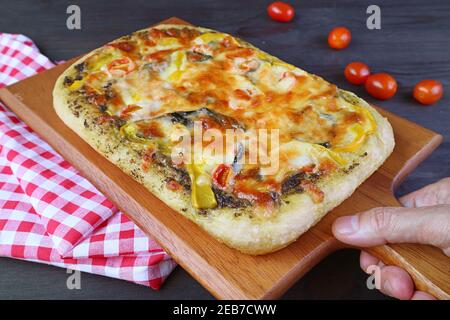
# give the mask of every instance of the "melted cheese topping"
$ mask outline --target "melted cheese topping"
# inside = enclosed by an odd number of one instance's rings
[[[246,131],[262,129],[279,129],[280,170],[275,174],[265,175],[263,166],[227,163],[234,166],[230,177],[226,179],[226,186],[220,186],[236,196],[260,203],[268,203],[274,198],[266,195],[276,192],[280,193],[283,181],[288,177],[300,172],[326,174],[347,165],[347,159],[363,145],[367,136],[375,131],[375,121],[367,109],[355,105],[343,96],[335,86],[321,79],[245,44],[227,34],[210,31],[202,32],[188,27],[166,28],[162,26],[139,32],[109,44],[87,58],[81,80],[74,81],[68,88],[74,91],[84,89],[91,101],[106,110],[108,114],[127,121],[121,132],[132,140],[142,142],[155,139],[158,151],[168,153],[174,142],[169,138],[175,126],[168,118],[170,114],[181,112],[204,122],[206,126],[222,128],[223,124],[212,116],[203,112],[191,113],[200,110],[207,110],[237,122]],[[201,159],[197,168],[185,168],[198,188],[214,183],[213,175],[221,163],[216,160]],[[227,155],[227,159],[234,159],[238,152],[236,148],[235,154]],[[211,207],[215,204],[211,201],[202,207]],[[197,197],[193,195],[194,202],[201,203]],[[248,145],[242,153],[248,152]]]

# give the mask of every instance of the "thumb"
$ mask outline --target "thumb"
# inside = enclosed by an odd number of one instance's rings
[[[361,213],[354,216],[346,216],[336,219],[332,227],[333,232],[336,238],[342,242],[357,246],[366,247],[381,245],[387,243],[419,243],[432,245],[443,249],[445,254],[450,256],[450,206],[444,206],[435,206],[416,208],[390,207],[375,208]]]

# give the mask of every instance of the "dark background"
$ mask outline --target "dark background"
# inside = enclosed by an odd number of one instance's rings
[[[266,5],[272,1],[243,0],[237,1],[188,1],[176,0],[152,1],[148,0],[62,1],[39,0],[19,1],[0,0],[0,32],[23,33],[35,41],[44,54],[55,60],[64,60],[84,53],[120,36],[156,23],[171,16],[177,16],[194,24],[231,33],[248,41],[268,52],[308,71],[319,75],[345,89],[353,91],[362,97],[404,117],[442,134],[445,140],[438,150],[413,173],[396,192],[401,195],[450,175],[450,151],[448,139],[450,135],[450,1],[397,0],[385,1],[337,1],[315,0],[289,1],[296,8],[296,17],[291,23],[283,24],[272,21],[266,16]],[[0,298],[53,299],[67,298],[94,299],[196,299],[213,297],[181,268],[176,269],[159,292],[123,281],[82,273],[81,290],[68,290],[65,285],[68,275],[64,269],[4,258],[0,258]],[[331,255],[295,284],[283,297],[288,299],[311,298],[363,298],[378,299],[383,297],[380,293],[366,288],[367,276],[359,270],[358,251],[343,251]],[[379,103],[366,94],[362,88],[349,85],[343,77],[343,70],[347,63],[356,60],[365,61],[374,72],[388,72],[395,76],[399,84],[399,91],[393,99]],[[442,80],[446,94],[440,102],[430,107],[423,107],[410,98],[414,83],[427,78]],[[353,39],[350,47],[342,51],[333,51],[327,45],[326,38],[330,29],[339,25],[347,26],[352,32]],[[70,31],[66,27],[66,7],[72,3],[81,6],[81,30]],[[366,25],[366,9],[371,3],[381,6],[381,30],[367,30]]]

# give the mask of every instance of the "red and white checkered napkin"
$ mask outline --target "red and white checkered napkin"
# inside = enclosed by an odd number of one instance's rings
[[[0,102],[0,256],[29,260],[122,279],[149,286],[157,290],[176,265],[167,253],[147,236],[88,181],[81,176],[77,171]],[[54,66],[52,62],[42,55],[32,41],[25,36],[0,33],[0,88]]]

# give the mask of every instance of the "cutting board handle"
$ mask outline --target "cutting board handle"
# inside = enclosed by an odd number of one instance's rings
[[[431,246],[415,244],[390,244],[364,249],[364,250],[378,258],[386,265],[394,265],[402,268],[409,273],[413,280],[417,289],[428,293],[439,299],[450,300],[450,258],[445,255],[440,249]],[[394,197],[391,201],[395,206],[402,206]]]
[[[400,245],[383,245],[365,250],[378,258],[387,265],[395,265],[402,268],[410,274],[415,284],[416,290],[420,290],[428,293],[439,299],[450,300],[450,258],[445,255],[441,250],[430,246],[410,244],[402,244]]]
[[[448,257],[439,249],[431,246],[415,244],[389,244],[371,248],[364,249],[364,250],[377,257],[387,265],[395,265],[401,267],[409,273],[413,280],[417,289],[428,293],[439,299],[450,300],[450,257]],[[408,175],[411,172],[442,142],[442,136],[435,134],[418,152],[413,155],[404,163],[399,163],[398,171],[391,180],[390,190],[385,191],[393,195],[394,191]],[[402,206],[394,196],[387,201],[386,205],[397,206]]]

